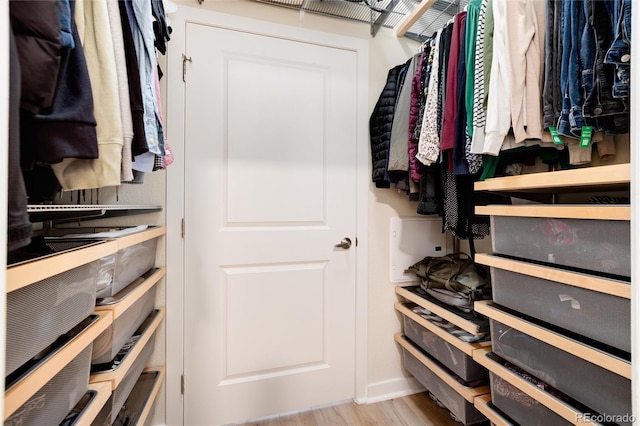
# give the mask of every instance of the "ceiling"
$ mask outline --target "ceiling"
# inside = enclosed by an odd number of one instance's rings
[[[361,22],[370,26],[371,34],[375,36],[380,27],[395,28],[422,2],[418,0],[256,0],[261,2],[283,7],[287,7],[327,16]],[[432,35],[436,31],[444,26],[451,18],[468,4],[468,0],[436,0],[411,26],[404,34],[404,36],[421,41]]]

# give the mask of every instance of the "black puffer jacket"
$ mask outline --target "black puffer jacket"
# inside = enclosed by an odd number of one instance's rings
[[[396,66],[389,70],[386,83],[382,91],[371,115],[369,123],[372,163],[372,180],[378,188],[387,188],[391,186],[387,176],[387,164],[389,153],[391,133],[393,120],[398,92],[400,86],[399,77],[406,64],[402,64]]]
[[[34,114],[39,113],[52,105],[60,63],[61,47],[62,47],[60,18],[61,8],[59,2],[54,0],[42,1],[18,1],[14,0],[9,3],[11,25],[14,33],[21,70],[21,108]]]

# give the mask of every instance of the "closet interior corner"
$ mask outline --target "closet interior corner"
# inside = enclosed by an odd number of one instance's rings
[[[436,292],[461,278],[452,269],[450,281],[439,285],[437,274],[425,272],[418,285],[395,288],[403,338],[396,337],[405,367],[456,420],[469,425],[476,421],[459,411],[454,400],[441,392],[442,385],[415,367],[435,371],[434,361],[448,367],[449,376],[472,387],[459,365],[477,364],[484,373],[484,382],[472,384],[487,391],[475,397],[474,409],[494,424],[630,424],[634,420],[631,395],[632,347],[631,181],[630,50],[631,1],[534,1],[472,0],[439,30],[425,36],[418,52],[405,63],[392,68],[371,118],[373,180],[377,187],[404,190],[418,205],[417,214],[440,214],[444,230],[467,242],[476,266],[486,269],[491,288],[489,297],[475,300],[471,314],[432,299]],[[430,212],[421,211],[423,201],[441,197],[441,207]],[[397,102],[393,110],[383,107],[390,92],[395,91]],[[385,117],[393,125],[390,136],[382,132]],[[455,350],[459,366],[446,365]],[[387,162],[375,161],[387,149]],[[487,242],[476,252],[476,239]],[[474,337],[483,339],[472,343],[459,341]]]

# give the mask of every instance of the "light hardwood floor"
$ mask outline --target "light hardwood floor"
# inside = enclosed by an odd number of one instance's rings
[[[425,393],[421,393],[372,404],[364,404],[348,403],[315,409],[299,413],[268,418],[242,424],[236,426],[335,426],[341,425],[356,426],[383,426],[388,425],[427,426],[460,426],[461,424],[451,419],[449,411],[436,405]]]

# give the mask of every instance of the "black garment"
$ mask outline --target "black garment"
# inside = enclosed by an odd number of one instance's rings
[[[9,98],[9,153],[8,194],[8,218],[7,251],[12,251],[25,246],[31,242],[32,228],[27,211],[27,196],[20,165],[20,135],[19,116],[20,94],[20,66],[13,33],[10,29],[10,75]]]
[[[562,92],[560,87],[561,75],[562,49],[561,23],[562,15],[562,3],[554,0],[546,0],[546,22],[545,37],[544,60],[544,76],[543,97],[542,95],[544,117],[543,117],[545,131],[549,128],[557,125],[562,109]]]
[[[450,169],[455,175],[469,174],[469,169],[466,160],[465,150],[467,135],[467,115],[465,98],[466,78],[466,57],[465,53],[466,43],[466,37],[464,36],[466,29],[466,16],[461,22],[462,30],[461,28],[460,47],[456,72],[457,82],[456,90],[457,107],[455,123],[454,144],[453,150],[448,151],[450,154]]]
[[[453,30],[453,23],[449,23],[443,30],[441,34],[439,46],[439,71],[438,92],[438,96],[440,100],[438,104],[438,134],[442,134],[442,126],[444,118],[444,110],[446,95],[447,72],[449,55]]]
[[[372,161],[372,180],[378,188],[390,188],[390,182],[386,177],[392,127],[397,95],[399,91],[398,82],[399,75],[405,64],[401,64],[394,67],[389,70],[386,83],[382,91],[371,115],[369,122],[370,137]]]
[[[166,45],[169,40],[172,29],[167,23],[166,16],[162,0],[151,0],[152,14],[155,19],[153,23],[153,27],[155,38],[154,43],[156,48],[162,55],[166,55]]]
[[[443,195],[442,186],[442,177],[439,163],[436,162],[430,166],[421,165],[421,175],[419,189],[419,196],[417,208],[417,213],[424,215],[444,215]]]
[[[396,184],[396,188],[400,191],[409,192],[408,171],[389,171],[388,162],[390,153],[387,157],[387,163],[385,166],[385,171],[384,180]],[[395,118],[395,113],[398,103],[400,94],[404,87],[406,76],[411,66],[412,59],[408,59],[397,74],[395,105],[394,112],[394,116]],[[390,139],[389,148],[389,152],[391,149],[391,141]],[[393,118],[392,121],[392,125],[391,129],[393,129]]]
[[[65,158],[74,158],[93,159],[98,158],[98,145],[96,131],[96,120],[94,115],[92,89],[83,48],[80,41],[75,21],[71,19],[71,32],[76,47],[62,49],[60,67],[53,104],[48,112],[34,115],[23,113],[21,120],[23,165],[30,170],[36,162],[50,164],[61,162]],[[72,16],[75,10],[75,1],[71,0],[69,4]]]
[[[144,127],[144,110],[138,62],[133,37],[125,4],[123,1],[119,1],[120,14],[123,33],[125,56],[127,72],[127,76],[129,84],[129,92],[132,116],[134,136],[132,142],[132,155],[136,156],[148,152],[148,145],[146,139]]]
[[[469,174],[463,175],[455,175],[449,171],[449,168],[445,156],[445,160],[441,166],[442,174],[442,181],[444,196],[444,206],[443,231],[449,231],[456,237],[460,239],[481,239],[488,235],[490,230],[489,225],[489,217],[485,216],[477,216],[475,213],[475,206],[485,204],[478,199],[484,196],[483,194],[474,192],[474,183],[478,176]],[[510,199],[507,197],[496,196],[501,199],[505,197],[505,201],[497,201],[491,204],[510,204]]]
[[[60,6],[57,1],[29,1],[11,0],[9,4],[10,21],[14,36],[20,64],[21,76],[21,98],[20,107],[34,114],[50,107],[53,101],[60,61],[62,43],[61,41]]]

